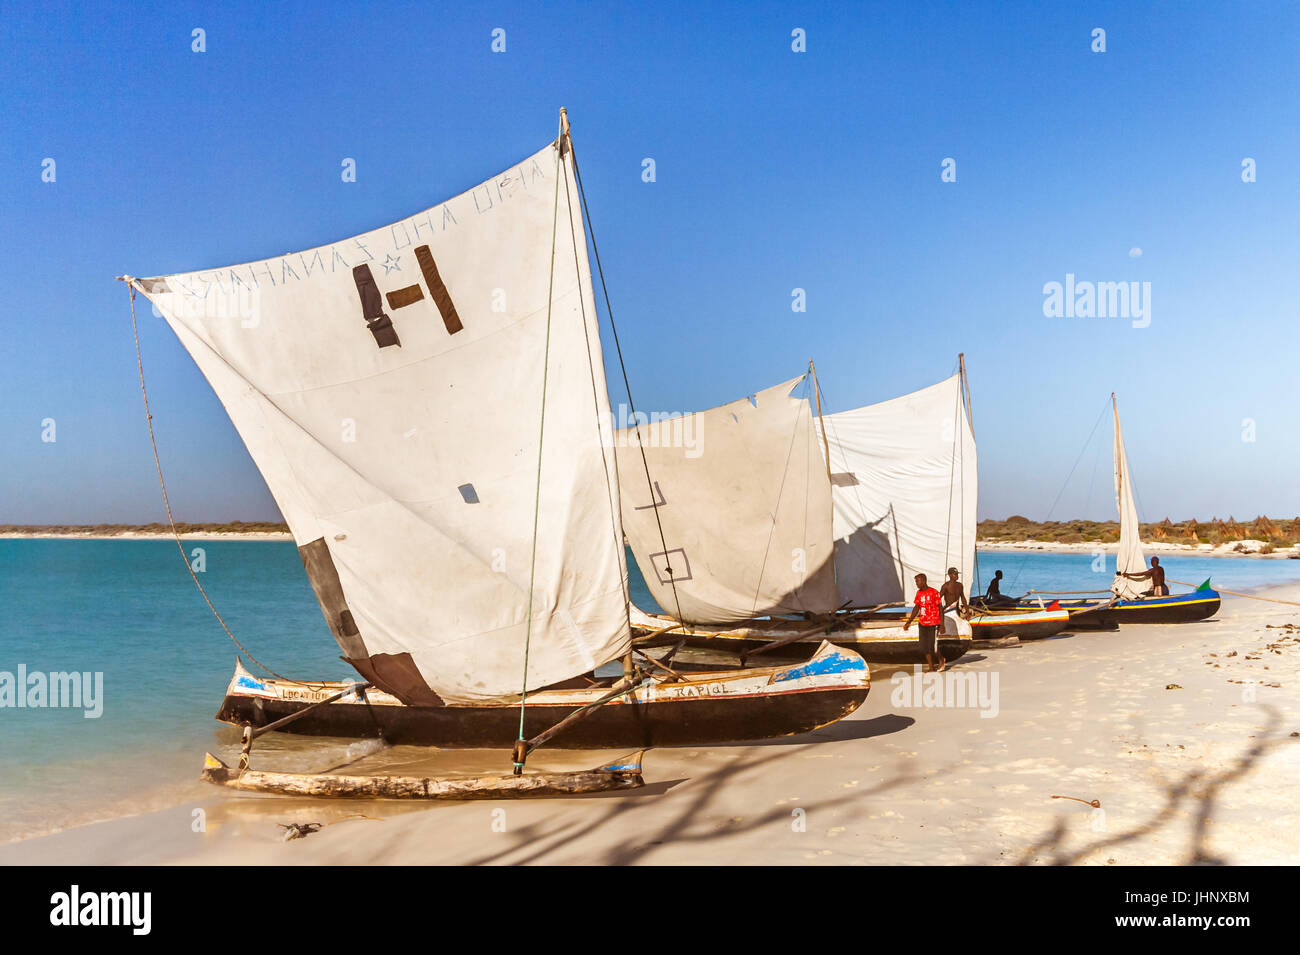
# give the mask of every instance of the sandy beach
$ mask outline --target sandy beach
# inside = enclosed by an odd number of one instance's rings
[[[1233,864],[1286,864],[1300,860],[1300,815],[1292,795],[1300,783],[1300,608],[1236,599],[1212,621],[1068,635],[1005,649],[972,652],[956,664],[946,690],[965,680],[976,705],[926,706],[905,698],[897,671],[878,670],[869,699],[854,716],[808,735],[754,744],[652,750],[646,757],[646,788],[631,793],[567,799],[429,804],[310,801],[228,793],[195,784],[186,801],[172,808],[0,846],[0,864],[480,864],[489,863],[812,864],[1155,864],[1213,860]],[[401,747],[378,752],[352,765],[354,772],[505,771],[504,753],[422,751]],[[617,753],[552,750],[534,757],[533,768],[585,768]],[[279,823],[326,822],[315,834],[286,843]],[[1300,585],[1269,591],[1272,597],[1300,601]],[[338,754],[343,744],[316,741],[320,757]],[[378,747],[352,743],[353,753]]]

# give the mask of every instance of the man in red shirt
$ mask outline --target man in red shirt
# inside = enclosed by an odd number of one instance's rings
[[[904,631],[908,630],[912,622],[919,615],[920,619],[919,626],[921,649],[932,672],[942,671],[946,666],[946,662],[937,650],[937,633],[942,621],[940,606],[941,598],[939,592],[928,586],[926,574],[917,574],[914,578],[917,590],[913,607],[904,624]]]

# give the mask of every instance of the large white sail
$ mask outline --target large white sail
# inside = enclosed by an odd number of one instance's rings
[[[610,410],[568,136],[486,182],[417,215],[333,245],[232,267],[139,280],[221,399],[290,526],[331,630],[357,671],[408,703],[467,703],[517,695],[523,686],[535,493],[540,485],[527,685],[531,689],[569,678],[619,656],[630,646]],[[544,433],[539,437],[539,409],[549,354]]]
[[[1113,590],[1123,597],[1136,597],[1150,588],[1149,582],[1144,580],[1130,580],[1120,575],[1127,573],[1141,573],[1147,569],[1140,538],[1140,527],[1117,407],[1112,394],[1114,417],[1114,482],[1116,502],[1120,520],[1120,533]]]
[[[831,561],[831,502],[824,460],[808,400],[789,396],[803,376],[709,411],[640,425],[644,463],[633,427],[619,431],[618,473],[622,490],[624,530],[653,597],[666,612],[692,623],[725,623],[771,614],[833,611],[838,604]]]
[[[962,376],[956,375],[940,383],[884,402],[825,416],[823,422],[830,459],[834,514],[835,564],[840,597],[856,608],[911,600],[915,593],[914,574],[925,573],[932,587],[944,581],[948,566],[957,566],[969,595],[973,586],[978,488],[976,446],[962,398]]]

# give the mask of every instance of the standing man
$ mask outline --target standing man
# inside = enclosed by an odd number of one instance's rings
[[[1143,596],[1166,596],[1170,594],[1165,578],[1165,570],[1160,566],[1158,556],[1150,558],[1151,568],[1141,573],[1126,573],[1121,576],[1135,580],[1150,579],[1152,583],[1152,589],[1143,594]]]
[[[969,609],[963,586],[959,579],[959,571],[954,567],[949,567],[947,574],[948,578],[940,589],[941,605],[941,614],[944,614],[955,607],[962,616],[969,616]]]
[[[942,615],[940,611],[941,598],[939,592],[928,586],[926,574],[917,574],[914,579],[917,590],[913,607],[904,624],[904,632],[908,630],[913,621],[919,614],[920,618],[919,629],[921,648],[931,672],[941,672],[946,666],[946,662],[938,652],[937,637],[938,629],[942,621]]]

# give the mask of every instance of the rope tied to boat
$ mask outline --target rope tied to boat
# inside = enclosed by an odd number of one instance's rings
[[[131,321],[137,360],[138,373],[150,439],[162,496],[170,528],[184,563],[197,588],[214,616],[228,637],[248,659],[267,674],[285,682],[306,686],[312,685],[284,677],[261,662],[235,636],[215,607],[197,575],[182,542],[170,505],[153,426],[143,368],[137,318],[134,306],[136,294],[135,278],[131,276],[120,276],[118,280],[127,282],[129,294]]]
[[[1216,593],[1225,594],[1260,601],[1276,603],[1293,606],[1300,606],[1300,602],[1260,596],[1218,588],[1214,588]],[[1195,588],[1199,586],[1191,583],[1170,579],[1170,582]]]

